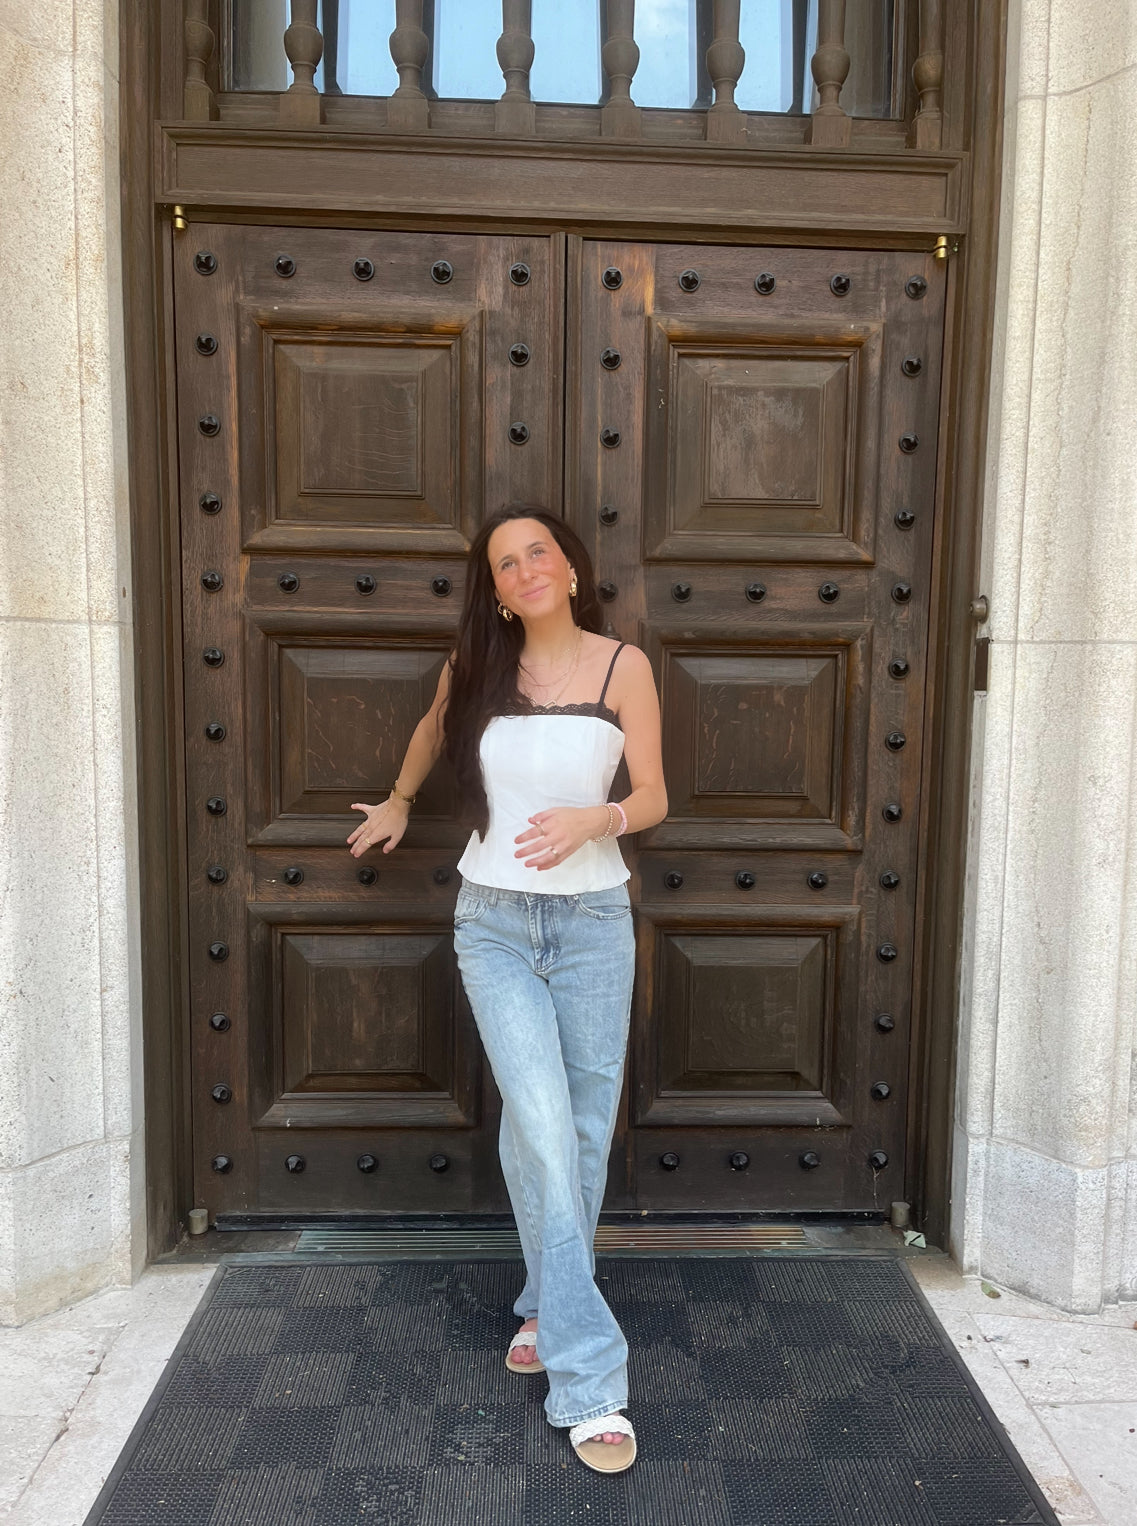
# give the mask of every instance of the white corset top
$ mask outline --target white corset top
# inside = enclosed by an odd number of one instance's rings
[[[614,887],[631,878],[614,834],[601,842],[587,841],[564,861],[548,869],[526,868],[525,859],[514,857],[520,846],[513,839],[532,827],[529,816],[558,806],[589,807],[605,804],[625,743],[615,714],[601,701],[491,718],[483,731],[479,753],[489,806],[488,832],[482,842],[473,831],[457,867],[467,881],[501,888],[553,894],[569,894]]]

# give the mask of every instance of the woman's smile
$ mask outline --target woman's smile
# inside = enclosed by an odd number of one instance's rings
[[[530,598],[546,591],[550,585],[543,585],[539,588],[522,593],[521,597]]]

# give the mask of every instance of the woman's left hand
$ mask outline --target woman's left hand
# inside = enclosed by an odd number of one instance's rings
[[[603,831],[604,821],[597,825],[598,816],[607,816],[603,808],[582,808],[560,807],[539,812],[527,819],[534,825],[515,838],[515,842],[523,845],[514,857],[526,859],[525,867],[545,869],[559,865],[588,840]]]

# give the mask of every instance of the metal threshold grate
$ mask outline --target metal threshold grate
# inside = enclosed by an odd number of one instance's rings
[[[515,1228],[356,1229],[331,1227],[300,1230],[296,1247],[298,1253],[356,1255],[445,1255],[451,1257],[498,1255],[521,1256],[521,1247]],[[648,1224],[644,1225],[600,1225],[595,1238],[595,1248],[598,1253],[631,1252],[652,1255],[712,1250],[742,1251],[805,1247],[808,1243],[803,1230],[795,1225],[759,1224],[734,1225]]]

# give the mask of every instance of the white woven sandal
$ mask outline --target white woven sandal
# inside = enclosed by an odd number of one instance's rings
[[[544,1366],[538,1357],[535,1361],[522,1364],[514,1362],[511,1355],[515,1348],[520,1347],[536,1346],[537,1331],[532,1330],[518,1332],[510,1342],[505,1361],[507,1366],[511,1371],[519,1373],[541,1372],[545,1370]]]
[[[620,1414],[613,1414],[581,1422],[569,1428],[569,1439],[578,1457],[595,1471],[616,1472],[624,1470],[635,1461],[637,1449],[632,1423]],[[623,1433],[624,1440],[616,1444],[591,1440],[605,1433]]]

